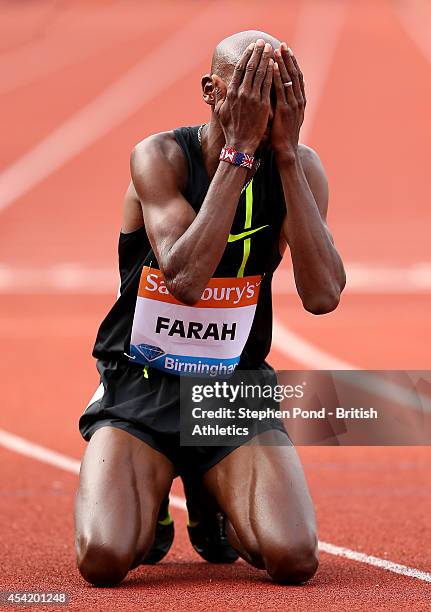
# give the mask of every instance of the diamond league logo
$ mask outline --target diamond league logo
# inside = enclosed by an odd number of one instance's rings
[[[150,362],[156,360],[166,353],[159,347],[153,345],[145,344],[136,345],[137,350]]]

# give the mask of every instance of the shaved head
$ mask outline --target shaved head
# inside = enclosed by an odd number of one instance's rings
[[[212,60],[211,69],[211,74],[218,74],[224,81],[229,80],[233,72],[235,66],[241,57],[248,45],[255,42],[260,38],[271,44],[274,49],[280,46],[280,41],[276,38],[264,32],[255,30],[247,30],[232,35],[222,40],[215,48]]]

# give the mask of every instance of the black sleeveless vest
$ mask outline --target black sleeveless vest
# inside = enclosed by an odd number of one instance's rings
[[[253,179],[251,186],[241,194],[230,233],[231,237],[213,277],[263,276],[254,321],[239,364],[240,368],[256,368],[264,361],[270,350],[272,334],[272,308],[271,285],[273,273],[281,261],[279,250],[279,238],[286,210],[282,186],[272,151],[268,150],[261,160],[261,164]],[[148,265],[159,268],[144,226],[128,234],[120,233],[118,249],[121,284],[119,297],[99,328],[93,352],[95,358],[110,361],[129,361],[125,354],[129,354],[131,332],[140,278],[143,266]],[[197,213],[200,209],[210,184],[204,164],[198,137],[198,126],[174,129],[174,135],[187,160],[188,176],[184,197]]]

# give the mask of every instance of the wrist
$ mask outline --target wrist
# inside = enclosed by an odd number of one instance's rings
[[[286,166],[292,166],[299,162],[299,155],[298,146],[293,149],[285,146],[286,147],[274,148],[273,146],[273,150],[276,161],[278,164],[282,164]]]
[[[219,160],[233,165],[239,167],[244,167],[248,169],[252,169],[253,165],[255,159],[254,156],[238,150],[232,147],[225,145],[221,150]]]
[[[241,141],[233,139],[230,139],[226,141],[225,146],[233,149],[239,152],[244,153],[248,155],[254,156],[255,150],[256,152],[257,145],[249,142]]]

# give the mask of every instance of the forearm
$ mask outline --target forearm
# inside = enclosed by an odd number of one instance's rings
[[[285,232],[290,247],[297,289],[305,308],[311,312],[319,314],[331,311],[337,306],[341,292],[345,283],[345,276],[342,262],[334,246],[329,232],[324,222],[309,186],[299,156],[284,163],[280,162],[279,166],[287,208],[287,212],[285,224]]]
[[[203,203],[195,219],[188,228],[169,250],[165,256],[164,270],[166,282],[169,291],[187,303],[193,303],[197,301],[211,278],[223,254],[247,172],[245,168],[234,166],[224,162],[220,162]]]
[[[159,136],[158,158],[141,155],[137,193],[141,201],[148,236],[157,258],[168,289],[176,298],[187,304],[194,304],[200,298],[222,257],[247,173],[246,169],[221,161],[218,166],[202,206],[197,214],[183,196],[182,178],[186,170],[183,153],[179,158],[178,143],[167,145],[167,138]],[[273,71],[272,46],[261,38],[247,47],[236,65],[228,86],[222,78],[216,74],[204,78],[204,98],[213,110],[207,140],[200,138],[203,160],[216,162],[215,154],[221,140],[236,150],[252,156],[267,129],[270,112],[270,95]],[[156,142],[140,153],[158,147]],[[161,190],[158,183],[164,176],[165,180]],[[132,177],[135,165],[132,159]],[[157,181],[153,169],[157,169]]]

